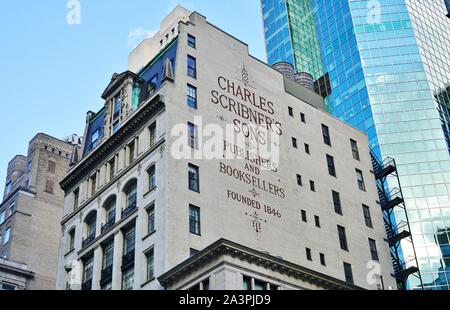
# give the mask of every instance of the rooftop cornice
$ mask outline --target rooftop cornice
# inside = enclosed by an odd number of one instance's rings
[[[169,286],[174,283],[179,279],[202,268],[205,264],[214,260],[221,256],[230,256],[267,269],[296,278],[309,283],[332,290],[363,290],[363,288],[356,286],[335,278],[328,276],[307,268],[283,260],[230,241],[221,238],[220,240],[206,248],[195,256],[182,263],[158,278],[159,282],[165,287]]]
[[[89,175],[98,165],[104,161],[116,150],[118,146],[122,145],[128,141],[142,126],[146,122],[151,119],[152,115],[156,114],[159,110],[163,109],[165,105],[162,96],[158,94],[159,95],[154,96],[151,101],[141,106],[141,108],[135,111],[119,131],[110,137],[108,139],[95,149],[76,166],[68,174],[60,183],[61,188],[66,192],[72,188]]]

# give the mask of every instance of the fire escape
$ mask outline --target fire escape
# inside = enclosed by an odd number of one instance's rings
[[[401,188],[395,160],[391,157],[382,162],[376,158],[375,154],[371,154],[379,197],[379,201],[384,215],[384,219],[391,256],[394,268],[394,277],[397,279],[398,289],[402,290],[406,290],[409,277],[416,277],[420,282],[422,289],[423,285],[419,269],[412,237],[407,213]],[[401,247],[402,242],[409,242],[413,250],[412,254],[405,259]],[[398,188],[389,189],[387,177],[397,178]],[[404,219],[397,223],[395,215],[399,218]]]

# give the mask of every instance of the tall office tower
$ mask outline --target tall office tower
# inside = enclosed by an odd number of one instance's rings
[[[8,165],[4,195],[3,200],[0,204],[0,290],[37,290],[54,289],[56,285],[57,260],[60,236],[60,224],[64,202],[64,193],[59,187],[59,183],[67,172],[81,142],[79,138],[75,135],[65,141],[60,140],[44,134],[38,134],[30,141],[27,156],[18,155],[14,157]]]
[[[371,148],[378,157],[394,157],[397,164],[421,274],[426,289],[449,289],[450,277],[450,248],[449,244],[450,216],[450,40],[449,0],[394,0],[364,1],[348,0],[261,0],[269,64],[281,61],[287,61],[295,65],[297,70],[310,72],[316,79],[320,73],[328,74],[332,93],[326,98],[327,110],[344,121],[368,134]],[[403,244],[403,255],[406,261],[414,254],[410,246]],[[420,280],[412,278],[408,287],[413,289],[420,287]],[[390,188],[399,187],[395,179],[389,179]],[[405,218],[397,214],[396,221],[399,226]]]
[[[178,7],[161,23],[161,29],[154,37],[145,39],[129,56],[129,70],[115,75],[103,93],[104,107],[95,113],[89,112],[86,125],[86,137],[80,162],[70,170],[61,185],[66,194],[58,272],[58,288],[79,290],[244,289],[387,289],[395,286],[381,209],[376,205],[377,193],[366,135],[325,112],[323,98],[296,82],[300,80],[308,86],[306,76],[295,77],[293,66],[276,66],[279,72],[249,55],[248,46],[208,22],[204,16]]]

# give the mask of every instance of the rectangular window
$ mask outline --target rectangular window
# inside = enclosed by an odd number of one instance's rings
[[[297,139],[296,138],[292,138],[292,143],[294,148],[298,148]]]
[[[54,192],[54,181],[48,180],[46,182],[46,187],[45,192],[51,194],[55,193]]]
[[[27,168],[26,173],[30,173],[32,169],[32,160],[29,160],[27,163]]]
[[[188,43],[188,47],[189,45],[190,47],[195,49],[196,47],[196,38],[193,36],[189,34],[188,35],[188,40],[187,38]]]
[[[56,163],[53,161],[48,161],[48,173],[54,174],[56,171]]]
[[[69,240],[68,251],[69,253],[74,250],[75,242],[75,229],[74,229],[69,232]]]
[[[94,256],[92,255],[84,261],[83,278],[83,290],[91,290],[92,286],[93,271],[94,263]]]
[[[105,270],[113,266],[114,248],[114,241],[112,241],[107,244],[103,246],[103,251],[102,266],[102,270]]]
[[[7,244],[10,240],[11,234],[11,228],[9,227],[5,230],[4,234],[3,245]]]
[[[334,159],[332,156],[328,155],[326,157],[327,159],[328,171],[331,176],[336,177],[336,171]]]
[[[98,144],[100,140],[100,129],[97,129],[92,133],[91,138],[91,150],[98,146]]]
[[[320,253],[320,262],[322,266],[326,266],[326,262],[325,255],[322,253]]]
[[[322,124],[322,128],[323,138],[325,144],[331,146],[331,139],[330,135],[329,128],[328,126]]]
[[[187,60],[187,75],[193,78],[196,78],[197,76],[196,58],[192,57],[193,56],[188,55]]]
[[[369,239],[369,246],[371,254],[372,260],[377,261],[379,261],[379,257],[376,244],[376,241],[372,239]]]
[[[133,226],[134,227],[130,228],[124,232],[123,255],[125,256],[135,251],[135,227]]]
[[[303,222],[307,223],[307,214],[305,210],[301,210],[301,217]]]
[[[353,157],[354,159],[359,161],[360,159],[358,147],[357,142],[351,139],[350,142],[351,142],[351,146]]]
[[[301,175],[297,175],[297,183],[299,186],[303,186],[302,180],[302,176]]]
[[[340,226],[338,226],[338,231],[340,246],[342,250],[347,251],[348,251],[348,247],[346,235],[346,231],[344,227]]]
[[[134,284],[134,267],[132,267],[123,272],[122,277],[122,290],[126,291],[129,290],[133,290]]]
[[[96,191],[96,183],[97,177],[96,179],[96,174],[94,174],[91,178],[90,180],[91,184],[91,195],[94,195]]]
[[[0,214],[0,225],[1,225],[5,222],[6,216],[6,210],[3,210]]]
[[[309,144],[305,144],[305,152],[306,154],[310,154],[310,148]]]
[[[115,123],[114,121],[113,128],[113,134],[115,134],[120,128],[120,123],[118,119]]]
[[[293,117],[294,116],[293,112],[293,108],[292,107],[288,107],[288,110],[289,116]]]
[[[306,249],[306,256],[307,260],[312,261],[312,253],[311,249],[307,248]]]
[[[360,170],[356,169],[356,173],[358,186],[360,190],[365,191],[366,191],[364,179],[363,174],[364,173]]]
[[[115,158],[113,158],[109,163],[110,181],[114,178],[115,174]]]
[[[147,281],[150,281],[154,279],[154,247],[145,254],[146,255],[146,259],[147,275]]]
[[[153,147],[156,143],[157,139],[156,134],[156,123],[154,123],[149,127],[150,135],[150,147]]]
[[[114,100],[114,110],[113,119],[115,120],[119,118],[121,111],[121,101],[120,94],[116,96]]]
[[[201,234],[200,217],[200,208],[190,205],[189,208],[189,225],[190,233],[192,234],[199,235]]]
[[[192,108],[195,109],[197,109],[197,88],[193,86],[188,84],[187,87],[187,105]]]
[[[12,188],[12,183],[11,181],[7,181],[5,189],[5,195],[7,195],[11,192]]]
[[[196,166],[192,164],[189,164],[188,169],[189,189],[192,191],[196,192],[200,192],[199,183],[199,167]]]
[[[188,123],[188,144],[191,148],[196,149],[200,148],[199,147],[198,142],[198,127],[195,125],[191,123]]]
[[[321,228],[320,219],[320,217],[319,216],[315,216],[315,224],[317,228]]]
[[[338,192],[334,191],[332,191],[332,195],[334,207],[335,213],[340,214],[338,215],[343,215],[342,207],[341,202],[340,194]]]
[[[364,205],[363,206],[363,213],[366,226],[370,228],[373,228],[372,218],[371,217],[370,208],[368,206]]]
[[[156,170],[156,166],[154,165],[150,167],[148,171],[149,179],[149,191],[151,192],[156,189],[157,185]]]
[[[301,122],[306,123],[306,118],[304,113],[302,113],[300,114]]]
[[[153,203],[147,210],[147,232],[149,235],[155,232],[155,206]]]
[[[352,267],[350,264],[346,263],[344,263],[344,271],[346,283],[347,282],[351,284],[354,284],[353,276]]]
[[[134,141],[128,145],[129,158],[129,162],[130,164],[134,162],[136,156],[135,155],[135,143]]]
[[[314,181],[310,181],[310,188],[312,192],[315,192],[316,190],[315,186],[315,182]]]

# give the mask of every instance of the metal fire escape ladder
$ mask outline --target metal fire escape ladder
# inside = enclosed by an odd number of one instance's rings
[[[384,215],[384,219],[388,242],[390,247],[390,251],[394,269],[394,277],[397,279],[398,289],[403,290],[407,289],[407,285],[409,277],[416,277],[420,282],[422,289],[423,284],[420,272],[418,268],[418,263],[413,241],[408,217],[401,188],[395,160],[391,157],[382,162],[377,159],[375,155],[371,153],[373,167],[376,180],[380,204]],[[401,250],[401,242],[410,242],[414,251],[413,256],[409,256],[405,259]],[[397,178],[398,188],[389,189],[387,177]],[[399,214],[403,213],[404,220],[398,223],[395,222],[394,213]]]

